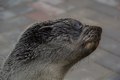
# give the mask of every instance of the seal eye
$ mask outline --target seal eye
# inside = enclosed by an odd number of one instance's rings
[[[73,26],[74,29],[77,30],[82,30],[83,26],[80,22],[75,22]]]

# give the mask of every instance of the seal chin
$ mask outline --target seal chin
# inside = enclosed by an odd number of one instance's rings
[[[94,50],[96,47],[97,49],[97,47],[99,43],[97,40],[97,42],[91,41],[92,42],[87,42],[85,46],[85,49],[90,49]]]

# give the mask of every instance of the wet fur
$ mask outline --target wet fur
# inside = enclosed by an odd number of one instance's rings
[[[47,21],[39,23],[36,23],[32,25],[25,31],[16,45],[15,48],[9,56],[4,64],[3,68],[2,69],[1,74],[4,79],[1,80],[62,80],[64,76],[71,66],[75,64],[78,61],[89,55],[93,50],[92,51],[86,50],[81,46],[76,44],[81,44],[78,40],[80,35],[81,35],[82,29],[84,25],[78,21],[70,18],[65,18],[67,19],[60,19],[52,21]]]

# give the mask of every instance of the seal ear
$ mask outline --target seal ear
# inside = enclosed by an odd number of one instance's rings
[[[42,27],[41,29],[40,27],[40,32],[46,33],[50,33],[51,32],[53,28],[51,27]]]
[[[47,39],[51,36],[51,32],[53,28],[51,27],[44,27],[39,30],[39,34],[43,42],[45,41],[45,43]]]
[[[50,37],[52,29],[54,28],[50,26],[42,26],[42,27],[38,25],[33,25],[33,26],[29,28],[24,32],[19,41],[23,43],[24,42],[28,44],[37,43],[41,44],[42,43],[46,42],[46,40]]]

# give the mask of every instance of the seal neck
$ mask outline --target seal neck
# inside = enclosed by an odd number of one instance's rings
[[[57,65],[49,65],[51,66],[44,68],[45,69],[41,70],[40,74],[42,74],[38,77],[41,78],[37,80],[63,80],[64,77],[67,71],[63,68]]]

